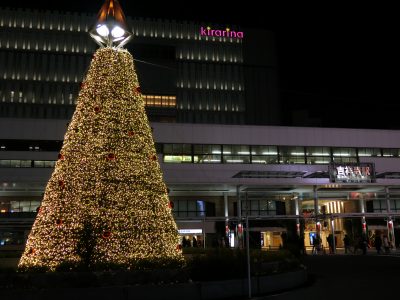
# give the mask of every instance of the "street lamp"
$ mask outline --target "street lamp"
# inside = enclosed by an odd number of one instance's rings
[[[112,47],[119,48],[126,44],[132,37],[133,35],[128,29],[128,28],[124,14],[118,0],[106,0],[99,12],[96,23],[93,28],[89,32],[90,36],[94,39],[94,41],[102,47]]]

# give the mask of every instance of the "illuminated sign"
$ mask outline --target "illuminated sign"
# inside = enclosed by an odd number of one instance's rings
[[[201,36],[220,37],[224,37],[237,38],[241,39],[244,37],[244,33],[241,31],[234,31],[229,28],[225,28],[224,30],[218,30],[220,29],[215,30],[208,26],[209,27],[200,27],[200,34]]]
[[[178,230],[179,234],[202,234],[202,229],[180,229]]]
[[[333,163],[329,167],[330,182],[350,183],[375,182],[375,174],[374,167],[373,163],[365,163],[353,164],[349,163],[345,164],[340,164]]]

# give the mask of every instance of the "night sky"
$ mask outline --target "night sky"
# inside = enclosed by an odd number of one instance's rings
[[[195,21],[203,21],[224,24],[235,24],[245,27],[265,28],[274,32],[276,37],[279,72],[279,87],[281,104],[284,110],[283,119],[285,125],[367,128],[381,128],[400,129],[400,110],[398,58],[399,53],[397,43],[399,35],[395,22],[397,18],[394,4],[373,4],[362,2],[350,4],[337,2],[323,3],[315,1],[304,3],[281,1],[277,4],[271,1],[265,2],[265,8],[259,6],[260,1],[246,1],[241,4],[234,4],[227,2],[216,4],[212,1],[164,1],[159,5],[152,1],[119,0],[126,15],[134,17],[153,17]],[[7,6],[78,11],[97,13],[104,0],[69,1],[55,0],[50,3],[43,1],[25,1],[15,0],[8,2]]]

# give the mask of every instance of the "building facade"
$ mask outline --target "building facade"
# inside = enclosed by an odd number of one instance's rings
[[[318,232],[326,247],[329,234],[336,236],[336,247],[342,247],[345,233],[357,240],[364,234],[373,242],[375,234],[387,234],[395,246],[399,228],[400,204],[400,131],[379,130],[223,125],[202,124],[152,123],[158,156],[174,207],[173,211],[182,236],[196,236],[198,242],[208,246],[225,244],[234,247],[240,246],[244,219],[250,220],[252,240],[256,247],[277,248],[283,245],[282,236],[296,233],[305,238],[305,245],[311,248],[313,236]],[[1,203],[3,239],[8,229],[20,227],[17,240],[11,243],[20,243],[32,224],[46,184],[51,174],[61,147],[67,120],[4,119],[0,120],[2,131],[0,136],[1,146],[0,157]]]
[[[133,54],[152,126],[159,159],[174,207],[173,211],[181,234],[194,246],[194,235],[198,246],[242,247],[244,226],[249,221],[249,233],[253,247],[277,248],[294,236],[304,237],[305,245],[311,247],[314,237],[318,234],[326,247],[328,234],[335,236],[336,247],[342,247],[345,234],[356,240],[366,235],[372,243],[376,234],[386,234],[396,246],[400,212],[400,131],[279,127],[279,114],[275,56],[272,34],[266,31],[248,30],[231,26],[230,30],[243,32],[243,38],[203,36],[201,30],[208,25],[160,20],[127,18],[135,37],[128,48]],[[76,97],[96,46],[86,33],[95,20],[91,15],[40,11],[1,9],[0,15],[0,134],[0,249],[22,248],[41,202],[46,184],[53,170],[68,123],[74,110]],[[217,30],[226,30],[226,26],[209,25]]]
[[[126,47],[133,54],[142,90],[146,100],[149,116],[153,120],[171,122],[240,124],[279,124],[276,59],[273,35],[267,31],[246,30],[233,26],[214,25],[151,19],[137,19],[128,17],[127,21],[135,37]],[[88,34],[88,30],[95,24],[95,15],[0,8],[0,63],[2,67],[0,94],[0,117],[67,119],[72,116],[77,95],[93,53],[98,47]],[[203,35],[206,27],[221,31],[240,32],[242,37],[223,37]]]

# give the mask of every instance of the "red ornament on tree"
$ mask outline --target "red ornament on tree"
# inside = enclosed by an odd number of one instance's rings
[[[60,188],[63,189],[65,188],[65,184],[63,180],[59,180],[59,182],[58,183]]]
[[[64,160],[65,158],[63,154],[59,153],[58,156],[59,161],[60,160]]]
[[[174,208],[174,202],[173,201],[169,201],[168,206],[171,210],[172,209]]]
[[[150,158],[154,161],[157,161],[157,157],[158,156],[154,155]]]
[[[178,251],[182,250],[182,245],[180,244],[178,244],[176,248]]]
[[[115,160],[116,156],[115,158],[115,154],[111,153],[110,152],[107,156],[107,159],[111,161],[111,160]]]
[[[61,226],[63,223],[62,219],[57,219],[56,221],[56,225],[59,226]]]
[[[102,235],[102,237],[106,239],[110,237],[111,236],[111,232],[109,231],[104,231]]]
[[[134,131],[130,130],[128,132],[128,136],[134,136]]]
[[[30,248],[28,252],[28,254],[33,255],[34,254],[36,250],[34,248]]]
[[[139,86],[137,86],[135,90],[137,92],[135,93],[141,94],[141,87]]]
[[[80,84],[80,88],[83,89],[85,86],[85,82],[81,82]]]
[[[95,107],[94,108],[95,113],[99,113],[100,111],[100,107],[97,106]]]

